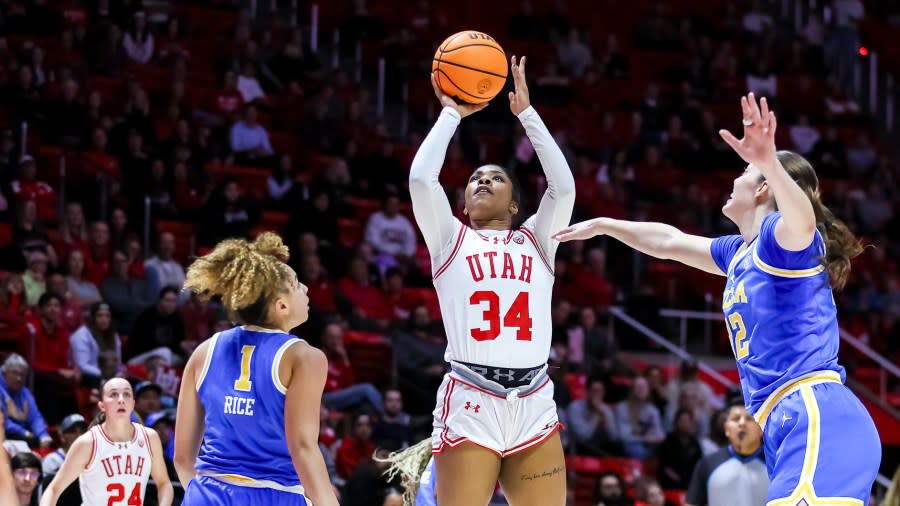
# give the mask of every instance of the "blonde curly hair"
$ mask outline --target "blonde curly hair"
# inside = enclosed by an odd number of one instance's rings
[[[293,276],[291,268],[284,263],[289,258],[289,252],[279,235],[265,231],[252,242],[241,239],[227,239],[217,244],[211,252],[195,260],[188,268],[184,288],[204,297],[220,296],[224,306],[234,318],[242,323],[253,324],[267,323],[268,301],[284,291],[284,283]]]
[[[398,452],[394,452],[384,459],[374,458],[378,461],[391,464],[384,474],[388,481],[392,481],[395,477],[400,476],[404,490],[403,494],[404,506],[415,506],[416,498],[420,479],[432,456],[432,443],[430,437],[415,445]]]

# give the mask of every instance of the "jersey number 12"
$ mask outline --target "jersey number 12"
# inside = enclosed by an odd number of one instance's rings
[[[470,297],[470,305],[479,305],[487,301],[487,307],[483,312],[483,320],[489,324],[487,328],[476,328],[470,329],[470,335],[477,341],[495,340],[501,334],[500,307],[500,299],[497,293],[493,291],[476,291]],[[520,292],[504,315],[502,323],[504,326],[517,328],[516,339],[522,341],[530,341],[532,337],[532,319],[529,313],[529,292]]]
[[[726,325],[730,340],[731,340],[736,358],[739,359],[746,357],[749,353],[749,341],[747,335],[746,327],[740,314],[736,312],[728,315]]]

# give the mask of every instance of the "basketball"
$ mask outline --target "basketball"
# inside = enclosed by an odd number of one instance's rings
[[[438,85],[443,92],[459,101],[471,104],[480,104],[491,100],[503,89],[508,73],[508,63],[504,50],[490,35],[481,32],[468,30],[456,33],[443,41],[434,55],[432,70]]]

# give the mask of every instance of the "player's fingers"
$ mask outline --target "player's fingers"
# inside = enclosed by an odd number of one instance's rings
[[[770,132],[769,133],[774,136],[774,134],[777,128],[777,120],[774,111],[770,111],[769,116],[769,128]]]
[[[750,118],[755,122],[761,122],[760,110],[754,93],[750,92],[748,95],[748,102],[750,109]]]
[[[509,92],[508,95],[509,100],[511,104],[515,103],[515,93],[513,92]]]
[[[770,111],[768,105],[767,99],[764,97],[760,99],[761,119],[764,125],[768,125]]]
[[[524,81],[525,73],[526,56],[522,56],[519,62],[518,68],[519,70],[520,76]]]
[[[740,141],[732,134],[728,130],[724,129],[720,129],[719,133],[722,138],[730,147],[736,151],[738,151],[740,145]]]
[[[741,104],[742,114],[743,119],[751,119],[751,110],[748,101],[747,96],[741,96]]]

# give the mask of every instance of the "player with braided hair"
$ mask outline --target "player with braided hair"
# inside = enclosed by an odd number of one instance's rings
[[[231,318],[242,325],[216,334],[200,345],[188,361],[183,376],[176,423],[175,464],[181,482],[186,485],[185,505],[271,504],[303,506],[310,504],[334,506],[338,504],[318,445],[319,409],[328,365],[322,352],[290,334],[291,330],[309,319],[307,290],[287,264],[288,250],[278,235],[264,232],[253,242],[236,239],[222,240],[210,253],[197,259],[187,270],[185,287],[204,297],[220,297]]]

